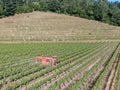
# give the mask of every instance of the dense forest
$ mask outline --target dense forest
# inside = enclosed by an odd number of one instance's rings
[[[25,13],[35,11],[50,11],[54,12],[67,14],[71,15],[85,18],[90,19],[96,20],[107,23],[114,25],[120,26],[120,2],[109,2],[106,0],[0,0],[0,18],[1,18],[12,15],[21,13]]]

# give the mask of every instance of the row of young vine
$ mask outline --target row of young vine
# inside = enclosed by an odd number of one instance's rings
[[[119,76],[119,68],[120,64],[119,59],[119,53],[120,47],[119,43],[115,42],[101,42],[97,43],[51,43],[31,44],[13,44],[9,45],[5,44],[0,44],[1,48],[2,51],[0,52],[1,56],[0,61],[0,89],[3,90],[37,90],[35,89],[44,90],[95,90],[106,90],[111,87],[110,86],[116,88],[116,90],[119,90],[120,77]],[[47,67],[41,64],[36,64],[34,60],[34,57],[39,55],[40,56],[47,56],[51,57],[55,55],[59,57],[59,60],[55,62],[55,66],[53,67]],[[109,81],[110,81],[110,85],[109,86]],[[115,85],[113,83],[114,81]],[[7,49],[10,48],[9,50]],[[2,57],[5,56],[4,58]]]

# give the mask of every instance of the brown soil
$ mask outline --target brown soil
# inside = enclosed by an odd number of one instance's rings
[[[35,11],[35,12],[23,14],[12,16],[6,18],[0,19],[0,42],[39,42],[50,41],[55,42],[68,41],[82,41],[91,40],[95,41],[100,40],[120,40],[120,27],[118,27],[110,25],[96,21],[92,20],[89,20],[77,17],[60,14],[53,13],[49,12],[39,12]]]

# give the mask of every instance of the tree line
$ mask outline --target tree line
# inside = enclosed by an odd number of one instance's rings
[[[106,0],[0,0],[0,18],[1,18],[12,15],[21,13],[25,13],[35,11],[51,11],[53,12],[67,14],[76,16],[89,19],[96,20],[107,23],[114,25],[120,26],[120,2],[109,2]]]

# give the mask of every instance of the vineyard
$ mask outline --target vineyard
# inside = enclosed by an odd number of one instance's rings
[[[120,90],[120,43],[116,42],[97,42],[95,43],[47,43],[21,44],[0,44],[0,89],[3,90]],[[43,65],[35,63],[34,58],[37,55],[46,56],[50,56],[57,55],[59,58],[59,60],[55,62],[55,66],[53,67],[47,67]]]
[[[118,27],[110,25],[96,21],[92,20],[85,19],[67,15],[54,13],[50,12],[39,12],[35,11],[31,13],[21,14],[15,15],[13,18],[13,16],[1,19],[0,20],[0,42],[39,42],[61,42],[66,42],[72,41],[77,42],[83,40],[97,40],[102,41],[107,40],[116,40],[120,41],[120,27]]]

